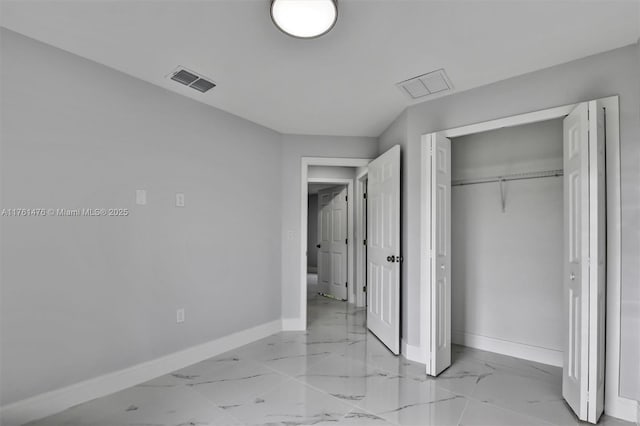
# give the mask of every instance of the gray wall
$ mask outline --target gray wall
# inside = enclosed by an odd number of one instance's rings
[[[352,167],[324,166],[310,166],[308,169],[308,178],[321,179],[348,179],[355,180],[355,172],[356,168]]]
[[[640,274],[640,130],[636,127],[635,140],[635,145],[629,146],[633,144],[633,133],[626,133],[629,137],[625,139],[625,133],[621,134],[624,142],[628,143],[623,151],[623,164],[628,165],[623,171],[623,224],[627,225],[623,227],[623,277],[621,316],[622,327],[621,332],[621,379],[620,388],[621,394],[640,402]],[[636,46],[636,67],[635,76],[637,85],[636,90],[636,118],[640,119],[640,53],[640,41]],[[639,405],[638,422],[640,422],[640,407]],[[624,155],[630,156],[625,160]],[[624,250],[631,251],[624,254]]]
[[[419,227],[420,138],[422,134],[577,102],[615,95],[620,95],[622,194],[622,283],[623,299],[622,336],[637,335],[637,304],[640,269],[637,262],[640,257],[640,147],[640,122],[638,46],[632,45],[481,87],[410,107],[399,119],[400,123],[394,123],[379,139],[379,148],[382,152],[395,143],[401,143],[403,150],[403,254],[405,258],[402,271],[403,299],[403,338],[410,344],[418,346],[421,342],[419,270]],[[626,347],[622,357],[621,390],[623,396],[637,396],[637,358],[632,358]],[[635,354],[636,348],[629,348],[631,354]],[[629,306],[633,302],[635,308]]]
[[[317,245],[319,241],[318,236],[318,194],[308,194],[308,213],[307,254],[307,267],[317,269],[317,264],[318,250]]]
[[[2,208],[130,208],[129,217],[2,217],[1,380],[2,405],[126,367],[280,318],[281,136],[275,132],[78,57],[3,29],[1,33],[1,148]],[[148,206],[134,205],[136,188],[148,190]],[[186,208],[175,208],[175,192],[185,192]],[[186,323],[176,324],[176,308],[186,309]]]
[[[486,337],[558,351],[563,351],[563,329],[557,326],[564,321],[562,304],[563,296],[563,181],[561,177],[546,178],[505,182],[505,212],[502,211],[500,186],[497,182],[452,187],[452,218],[451,223],[452,245],[452,327],[454,343],[458,332],[480,337]],[[562,119],[480,133],[452,139],[452,180],[470,179],[519,173],[563,169]]]
[[[366,137],[313,136],[297,135],[283,135],[282,152],[282,248],[282,310],[284,319],[296,319],[301,317],[300,302],[302,284],[300,280],[300,239],[301,225],[300,221],[301,167],[301,157],[333,157],[356,158],[375,158],[377,154],[377,139]]]

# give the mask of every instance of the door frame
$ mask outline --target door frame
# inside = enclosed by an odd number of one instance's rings
[[[637,408],[635,402],[619,396],[620,350],[621,274],[621,198],[619,100],[617,95],[593,100],[601,101],[605,108],[606,132],[606,153],[607,257],[607,289],[606,318],[605,373],[605,413],[618,417],[630,419],[635,417]],[[582,101],[575,103],[454,128],[423,134],[421,138],[420,230],[420,291],[420,319],[422,328],[420,348],[424,358],[418,362],[424,362],[428,355],[429,329],[426,325],[429,317],[430,271],[430,263],[428,257],[429,243],[427,239],[429,199],[427,195],[429,150],[429,136],[433,133],[440,133],[449,138],[457,137],[507,127],[511,127],[565,117]]]
[[[299,323],[305,331],[307,327],[307,258],[306,254],[307,250],[308,216],[308,170],[309,166],[324,166],[353,167],[355,168],[367,166],[372,159],[354,158],[324,157],[301,157],[300,200],[300,230],[299,253],[301,254],[299,267],[300,273],[299,279],[300,287],[300,297],[299,301],[300,315]],[[349,274],[353,273],[353,250],[349,249],[348,259],[350,259],[349,263]],[[353,199],[353,188],[348,194],[349,199],[348,204]],[[348,222],[349,230],[353,229],[353,222]],[[353,283],[353,277],[349,276],[348,282]]]
[[[355,238],[356,248],[356,279],[355,281],[357,286],[355,290],[356,298],[355,303],[357,307],[362,307],[366,306],[366,293],[364,290],[366,286],[366,273],[367,267],[366,263],[367,259],[366,255],[367,251],[366,245],[362,243],[366,238],[366,214],[367,216],[366,203],[364,196],[366,194],[365,185],[368,180],[368,169],[356,175],[356,195],[355,193],[356,207],[355,214],[357,219],[355,223],[355,228],[356,234]]]
[[[353,284],[353,252],[352,248],[353,238],[353,215],[352,211],[353,189],[353,180],[345,178],[308,178],[307,183],[317,183],[336,184],[336,186],[347,186],[347,214],[347,263],[347,301],[351,303],[351,291]],[[318,209],[320,207],[319,200],[318,201]],[[308,230],[308,219],[306,226]],[[305,244],[305,252],[307,247]],[[308,260],[306,256],[304,260]]]

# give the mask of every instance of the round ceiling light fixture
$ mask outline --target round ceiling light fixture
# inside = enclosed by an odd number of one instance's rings
[[[274,23],[282,32],[294,37],[307,39],[319,37],[330,31],[334,26],[338,18],[337,0],[272,0],[271,5],[271,16]]]

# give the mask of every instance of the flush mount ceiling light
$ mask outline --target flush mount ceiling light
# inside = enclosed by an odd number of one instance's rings
[[[304,39],[315,38],[323,35],[330,31],[336,23],[338,15],[337,4],[337,0],[272,0],[271,5],[271,16],[274,23],[281,31],[291,36]]]

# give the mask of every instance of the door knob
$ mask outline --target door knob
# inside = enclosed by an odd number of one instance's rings
[[[393,256],[387,256],[387,261],[390,262],[395,262],[395,256],[391,255]]]
[[[575,273],[572,272],[571,274],[570,272],[569,279],[573,281],[574,279],[575,281]]]
[[[317,248],[321,248],[321,244],[317,244],[316,246]]]

